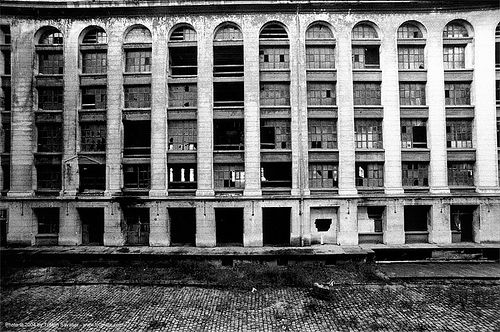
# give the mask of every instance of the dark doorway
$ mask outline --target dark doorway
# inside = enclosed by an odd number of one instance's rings
[[[7,210],[5,209],[1,209],[0,212],[0,244],[1,246],[5,246],[7,243]]]
[[[264,246],[286,246],[290,245],[290,218],[291,208],[263,208],[263,213],[262,217],[263,223],[263,242]]]
[[[104,231],[104,208],[80,208],[78,210],[81,222],[82,228],[82,245],[103,245]]]
[[[195,246],[196,226],[196,208],[169,208],[168,210],[170,221],[170,227],[171,245],[176,246]]]
[[[243,208],[215,208],[216,230],[216,246],[243,246]]]
[[[149,245],[149,235],[150,229],[149,212],[149,208],[132,208],[124,210],[124,214],[126,223],[125,233],[126,245]]]
[[[405,243],[428,243],[428,222],[430,210],[430,206],[404,206],[404,221],[405,239]]]
[[[474,206],[451,206],[450,213],[450,223],[452,234],[452,242],[473,242],[473,230],[474,210],[477,208]]]

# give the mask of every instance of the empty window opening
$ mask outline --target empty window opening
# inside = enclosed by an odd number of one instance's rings
[[[425,90],[425,83],[399,83],[400,91],[400,105],[426,105]]]
[[[336,105],[336,91],[335,84],[331,83],[309,82],[307,85],[307,100],[308,106],[317,106]]]
[[[244,150],[244,128],[243,130],[244,123],[243,119],[220,120],[214,120],[214,150]]]
[[[170,150],[179,150],[192,151],[196,150],[197,144],[197,124],[196,120],[172,120],[168,122],[168,139],[169,143],[168,148]]]
[[[357,215],[358,228],[359,238],[360,243],[383,243],[383,222],[385,210],[385,206],[358,206]]]
[[[35,208],[34,210],[37,221],[38,231],[37,229],[38,234],[59,234],[59,208]]]
[[[452,242],[474,242],[474,229],[473,227],[475,214],[477,206],[458,206],[452,205],[450,211],[450,223],[452,234]]]
[[[63,110],[63,89],[58,87],[54,87],[52,88],[38,88],[38,108],[42,110]]]
[[[428,176],[428,170],[429,164],[425,162],[403,162],[402,167],[402,178],[403,186],[414,187],[426,187],[429,185]]]
[[[381,83],[353,83],[354,101],[354,105],[381,105]]]
[[[130,208],[124,209],[125,227],[125,245],[149,245],[150,221],[148,208]]]
[[[316,219],[314,224],[318,232],[326,232],[329,230],[332,223],[332,219]]]
[[[197,177],[196,168],[196,164],[170,164],[169,171],[169,181],[168,185],[170,189],[196,189],[197,184],[196,175]]]
[[[78,211],[81,223],[82,231],[82,245],[103,245],[104,241],[104,208],[79,208]]]
[[[215,208],[216,234],[216,246],[243,246],[243,208]]]
[[[3,136],[2,134],[3,142],[3,147],[2,145],[3,150],[0,150],[4,153],[10,153],[11,149],[11,123],[10,121],[8,122],[2,122]]]
[[[474,162],[448,162],[448,186],[474,186]]]
[[[80,122],[81,140],[81,152],[106,152],[106,131],[107,133],[106,123],[102,122],[95,122],[97,123],[89,122]]]
[[[11,99],[11,89],[6,87],[4,87],[0,90],[2,93],[0,97],[0,108],[3,108],[4,111],[11,111],[11,104],[12,106]]]
[[[309,149],[337,149],[337,121],[330,119],[308,119],[308,129]]]
[[[125,86],[124,89],[125,104],[125,108],[151,108],[151,86],[147,85],[142,86]]]
[[[243,106],[244,100],[244,89],[243,82],[221,82],[217,83],[214,83],[214,107],[229,106]]]
[[[11,44],[11,37],[10,26],[6,25],[1,25],[0,28],[0,44],[8,45]]]
[[[402,118],[401,123],[401,134],[402,148],[427,148],[427,139],[426,120],[416,119],[411,119],[407,120]]]
[[[62,152],[63,137],[62,132],[62,123],[37,123],[37,152]]]
[[[235,45],[233,46],[214,46],[214,76],[219,77],[239,77],[243,76],[243,45]]]
[[[185,47],[169,47],[170,74],[174,76],[188,76],[197,75],[197,46],[187,46]]]
[[[271,163],[261,163],[261,186],[264,188],[280,187],[284,187],[288,188],[291,187],[291,181],[292,183],[291,174],[291,163],[283,162],[275,162]]]
[[[374,119],[356,119],[355,122],[355,128],[356,148],[365,149],[383,149],[383,143],[382,120]]]
[[[379,47],[377,44],[372,46],[355,46],[352,48],[353,66],[354,69],[376,69],[380,68]]]
[[[186,107],[197,107],[197,95],[198,93],[196,84],[169,84],[169,107],[177,108]]]
[[[134,190],[132,189],[146,190],[150,188],[150,181],[151,171],[150,164],[127,164],[123,166],[124,180],[124,188]]]
[[[214,180],[216,188],[228,188],[243,189],[245,185],[245,176],[244,165],[242,164],[227,165],[221,164],[214,164]]]
[[[129,157],[133,156],[150,155],[151,139],[151,121],[123,121],[124,135],[124,155]]]
[[[10,158],[3,157],[2,160],[2,165],[1,165],[3,176],[3,186],[2,191],[6,191],[10,190]]]
[[[36,169],[37,173],[37,190],[55,190],[57,191],[61,189],[61,169],[60,158],[58,158],[58,163],[53,164],[51,163],[45,163],[45,158],[38,158]]]
[[[338,188],[338,165],[329,163],[310,163],[309,166],[309,188]]]
[[[1,53],[3,57],[3,70],[4,71],[0,72],[2,75],[11,75],[11,54],[10,50],[2,50]]]
[[[170,235],[171,245],[176,246],[195,246],[196,228],[196,208],[169,208],[168,213],[170,221]]]
[[[263,236],[263,242],[264,246],[290,246],[291,218],[291,208],[262,208]]]
[[[81,96],[82,104],[82,109],[106,109],[107,93],[106,87],[87,87],[82,89],[82,98]]]
[[[366,188],[378,188],[383,187],[384,183],[384,167],[383,163],[356,163],[356,186]]]
[[[291,149],[291,140],[290,119],[261,119],[261,149]]]
[[[410,70],[417,69],[425,69],[424,60],[425,56],[424,55],[424,46],[404,46],[398,46],[398,65],[399,69],[405,70],[410,69]]]
[[[447,148],[472,148],[472,120],[447,120],[446,126]]]
[[[430,215],[430,207],[426,206],[404,206],[404,220],[405,242],[410,243],[428,242],[428,227]]]
[[[80,186],[80,191],[84,192],[89,191],[104,191],[106,182],[105,183],[106,170],[105,165],[99,164],[79,164]]]

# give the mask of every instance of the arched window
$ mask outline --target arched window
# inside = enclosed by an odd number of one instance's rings
[[[352,29],[352,47],[353,69],[380,69],[380,62],[379,53],[380,43],[377,32],[372,24],[366,23],[359,23]],[[374,40],[367,44],[366,40]]]
[[[445,69],[463,69],[471,66],[472,62],[470,49],[472,40],[470,37],[469,31],[466,26],[467,23],[462,21],[457,20],[451,22],[446,25],[443,31],[443,60]]]
[[[124,41],[125,63],[125,72],[132,73],[147,72],[151,72],[151,56],[152,52],[151,39],[151,35],[150,30],[142,26],[138,26],[131,29],[127,34]]]
[[[284,27],[278,23],[269,23],[265,25],[260,34],[260,69],[289,69],[289,52],[288,35]]]
[[[378,39],[378,34],[374,27],[371,25],[367,23],[359,23],[353,28],[352,33],[352,39]]]
[[[324,24],[320,23],[315,23],[309,27],[306,32],[306,63],[307,69],[332,69],[335,67],[334,54],[335,42],[333,34],[330,28]]]
[[[422,32],[418,26],[412,23],[403,23],[399,28],[397,34],[397,38],[400,39],[414,39],[423,38],[423,36]]]
[[[98,27],[94,27],[87,31],[83,38],[82,43],[83,44],[107,44],[107,35],[103,28]]]
[[[500,23],[499,23],[496,28],[495,33],[495,60],[497,70],[499,67],[500,69]],[[500,85],[498,82],[497,80],[497,104],[500,103],[500,90],[498,87]]]
[[[259,39],[288,39],[288,35],[285,29],[281,24],[277,23],[269,23],[265,25],[265,26],[260,33]]]
[[[124,44],[125,43],[151,43],[151,35],[150,30],[145,27],[141,26],[137,26],[129,30],[125,38]]]
[[[186,25],[182,25],[173,30],[170,36],[169,45],[170,75],[175,76],[190,76],[197,75],[197,46],[196,42],[197,38],[195,30],[191,27]]]
[[[107,73],[107,34],[101,27],[91,27],[86,31],[85,31],[80,45],[82,73],[87,74],[103,74]],[[97,44],[92,46],[87,44]]]
[[[228,23],[218,28],[215,34],[214,41],[224,41],[243,40],[243,36],[241,31],[239,27],[234,24]]]
[[[180,26],[173,31],[170,37],[170,42],[185,42],[196,41],[196,31],[192,28],[188,26]]]
[[[62,43],[63,45],[63,37],[61,32],[57,29],[53,27],[44,27],[35,34],[35,38],[37,39],[36,50],[38,56],[39,74],[63,74],[64,60]]]
[[[425,41],[423,38],[423,33],[417,22],[406,22],[399,27],[397,32],[398,46],[398,65],[400,70],[406,70],[423,69],[425,68],[424,61],[424,55]]]
[[[48,29],[50,30],[44,32],[41,36],[39,42],[39,44],[46,45],[59,45],[63,44],[63,36],[61,32],[59,30],[55,29]]]
[[[443,34],[443,38],[464,38],[469,37],[468,31],[467,30],[464,25],[458,22],[452,22],[448,24],[444,27]]]
[[[333,39],[333,34],[330,28],[324,24],[319,23],[315,23],[308,28],[306,32],[306,40],[328,39]]]

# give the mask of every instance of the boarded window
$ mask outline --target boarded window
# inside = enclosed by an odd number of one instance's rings
[[[368,46],[353,46],[352,51],[353,69],[376,69],[380,67],[379,49],[379,45],[372,45]]]
[[[150,164],[127,164],[123,165],[124,179],[124,187],[127,189],[150,189]]]
[[[472,120],[447,120],[446,126],[447,148],[472,148]]]
[[[290,106],[290,85],[287,83],[261,83],[260,90],[260,102],[261,106]]]
[[[307,98],[308,106],[317,105],[336,105],[336,91],[334,83],[319,83],[313,82],[315,83],[309,82],[311,83],[307,83]]]
[[[309,145],[309,149],[337,149],[337,124],[335,120],[331,119],[309,119],[308,122]]]
[[[428,186],[428,163],[418,162],[403,162],[402,167],[402,180],[403,186],[415,187],[416,186],[420,187],[424,187]]]
[[[260,69],[289,69],[289,47],[276,47],[278,46],[270,47],[265,47],[261,46],[259,54],[260,54],[259,60],[260,65]]]
[[[426,120],[418,119],[401,119],[401,136],[402,148],[427,148],[427,139]]]
[[[59,74],[57,75],[63,74],[64,62],[63,52],[44,52],[39,54],[39,73],[42,74]]]
[[[291,142],[290,119],[261,119],[261,149],[291,149]]]
[[[424,46],[398,46],[398,65],[399,69],[425,69],[424,62]]]
[[[169,87],[169,107],[197,107],[197,84],[170,84]]]
[[[356,166],[356,186],[360,187],[371,188],[383,187],[384,183],[384,177],[383,175],[384,171],[384,167],[383,163],[356,163],[355,168]]]
[[[125,54],[125,58],[126,62],[125,69],[126,72],[151,72],[151,50],[127,50]]]
[[[62,152],[62,144],[63,140],[62,129],[62,123],[37,123],[37,152]]]
[[[59,231],[59,208],[36,208],[34,210],[37,220],[38,234],[57,234]]]
[[[399,83],[400,93],[400,105],[426,105],[425,90],[425,83]]]
[[[169,167],[169,185],[168,185],[170,189],[196,189],[196,175],[197,177],[196,169],[196,165],[192,164],[170,164]]]
[[[168,137],[169,143],[168,150],[196,150],[197,142],[197,124],[196,120],[172,120],[168,122]]]
[[[82,109],[106,109],[107,94],[106,87],[83,87],[82,90]]]
[[[125,108],[151,108],[151,86],[124,86],[125,102]]]
[[[444,69],[461,69],[465,68],[465,46],[451,45],[453,46],[443,46],[443,55]]]
[[[331,69],[335,68],[335,64],[334,47],[332,46],[306,46],[306,63],[307,69]]]
[[[474,168],[474,162],[448,162],[448,186],[474,186],[474,174],[473,176]]]
[[[470,105],[470,83],[445,83],[445,105]]]
[[[382,130],[382,120],[374,119],[365,119],[361,120],[355,120],[355,130],[356,144],[356,148],[371,149],[383,149]]]
[[[82,52],[82,69],[83,73],[87,73],[106,74],[107,72],[107,53],[102,51],[97,52],[94,51],[90,52]]]
[[[106,123],[90,123],[84,122],[80,124],[81,134],[81,152],[102,152],[106,151]]]
[[[408,39],[423,38],[423,35],[421,31],[416,25],[409,23],[405,23],[398,28],[397,37],[399,39]]]
[[[38,108],[44,110],[63,110],[63,89],[60,87],[52,87],[50,88],[38,88]]]
[[[354,93],[354,105],[381,105],[381,87],[380,83],[353,83]]]
[[[245,176],[244,165],[236,164],[230,165],[214,164],[214,179],[216,188],[244,188],[245,184]]]
[[[309,163],[309,188],[334,188],[338,187],[338,167],[336,164],[316,163]]]
[[[105,190],[105,174],[106,170],[105,165],[99,164],[87,164],[83,165],[79,165],[80,185],[80,191],[95,190],[101,191]]]

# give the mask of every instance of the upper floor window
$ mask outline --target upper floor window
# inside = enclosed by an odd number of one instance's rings
[[[285,29],[281,24],[277,23],[269,23],[261,30],[259,38],[262,39],[279,39],[288,40],[288,35]]]
[[[176,28],[171,34],[169,41],[169,54],[170,74],[174,76],[184,76],[197,75],[197,47],[196,43],[197,37],[196,32],[191,26],[183,25]]]
[[[36,47],[38,56],[39,72],[41,74],[59,75],[63,74],[64,64],[63,50],[62,48],[63,38],[62,34],[58,29],[51,27],[41,28],[37,34],[39,36]],[[48,49],[44,47],[44,45],[55,46]]]
[[[374,119],[356,119],[355,122],[355,132],[356,148],[367,149],[383,149],[383,143],[382,120]]]
[[[82,40],[82,44],[107,44],[107,35],[103,28],[97,27],[90,29],[85,35]]]
[[[319,105],[336,105],[336,99],[335,84],[326,82],[307,82],[307,98],[308,106]]]
[[[10,26],[6,25],[0,25],[0,44],[4,44],[6,45],[11,44],[11,37]]]
[[[470,105],[470,83],[445,83],[445,105]]]
[[[262,30],[259,37],[260,39],[260,48],[259,55],[260,69],[289,69],[290,56],[288,39],[288,35],[285,29],[281,24],[275,23],[268,23]]]
[[[443,38],[464,38],[469,37],[467,29],[460,23],[458,22],[452,22],[448,24],[444,27],[443,34]]]
[[[422,119],[401,119],[401,136],[402,148],[427,148],[427,139],[426,120]]]
[[[397,38],[400,39],[414,39],[423,38],[423,34],[419,27],[412,23],[405,23],[399,27],[397,33]]]
[[[151,72],[151,34],[147,28],[140,26],[131,29],[127,34],[124,41],[125,55],[125,72]]]
[[[467,55],[472,53],[470,51],[471,44],[470,35],[465,22],[457,21],[453,21],[446,25],[443,31],[443,61],[445,69],[462,69],[471,66],[471,61]]]
[[[217,29],[214,38],[214,44],[213,48],[214,54],[214,76],[232,77],[237,76],[243,76],[243,36],[239,27],[232,23],[227,23]]]
[[[83,73],[100,74],[105,74],[107,71],[107,34],[101,27],[93,27],[84,34],[80,47],[81,53],[81,64]],[[93,44],[95,45],[88,45]]]
[[[324,24],[320,23],[315,23],[308,28],[306,32],[306,64],[308,69],[331,69],[335,67],[335,60],[334,51],[335,43],[333,34],[330,28]]]
[[[463,120],[447,120],[446,124],[446,128],[447,148],[472,148],[472,121],[467,119]]]
[[[419,26],[415,23],[411,23],[407,22],[400,26],[397,33],[398,43],[398,63],[399,69],[424,69],[424,54],[425,40],[423,40],[423,33]]]
[[[495,31],[495,60],[496,68],[500,68],[500,24],[498,24]],[[499,99],[498,97],[497,100]]]
[[[39,43],[39,44],[44,45],[62,45],[63,43],[63,36],[61,32],[59,30],[55,29],[49,29],[48,31],[44,32],[40,38]]]
[[[375,30],[373,26],[367,23],[359,23],[353,28],[352,33],[352,39],[379,39],[378,34],[376,30]]]
[[[62,52],[44,52],[39,54],[39,74],[54,74],[59,75],[63,74],[64,64],[64,60]]]
[[[400,105],[426,105],[425,94],[425,83],[400,83]]]
[[[354,105],[381,105],[381,83],[373,83],[353,83],[354,95]]]
[[[380,59],[379,54],[380,42],[378,38],[378,33],[372,25],[368,23],[359,23],[352,29],[352,53],[353,69],[378,69],[380,66]]]
[[[42,110],[63,110],[63,91],[62,87],[48,87],[46,88],[38,88],[38,108]]]
[[[286,83],[261,83],[260,90],[260,102],[261,106],[286,106],[290,105],[290,85]]]
[[[125,108],[151,108],[151,87],[147,85],[142,86],[125,86],[124,90],[125,102]]]
[[[337,124],[335,120],[331,119],[308,119],[308,133],[309,149],[333,149],[337,148]]]

